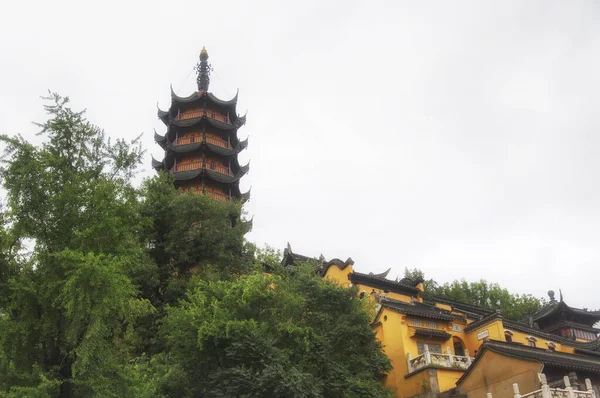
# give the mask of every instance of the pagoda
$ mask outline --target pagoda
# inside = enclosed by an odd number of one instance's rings
[[[157,170],[167,170],[173,174],[176,187],[183,192],[189,191],[210,196],[216,200],[248,201],[250,192],[240,193],[239,180],[248,172],[249,164],[241,166],[238,161],[238,154],[247,147],[247,140],[240,141],[237,136],[238,129],[245,124],[246,116],[237,116],[236,109],[238,94],[230,100],[222,100],[209,92],[210,74],[211,68],[208,62],[208,53],[204,47],[200,54],[200,61],[196,68],[198,73],[197,80],[198,91],[187,97],[180,97],[171,89],[171,104],[169,110],[165,111],[158,109],[158,117],[168,127],[164,137],[155,132],[155,141],[164,149],[164,157],[162,161],[152,160],[152,166]]]

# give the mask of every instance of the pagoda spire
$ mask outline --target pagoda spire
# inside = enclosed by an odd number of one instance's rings
[[[210,75],[211,68],[208,62],[208,53],[204,46],[199,55],[200,61],[198,65],[197,63],[196,69],[198,72],[197,82],[199,92],[207,92],[209,87],[210,79],[209,75]]]

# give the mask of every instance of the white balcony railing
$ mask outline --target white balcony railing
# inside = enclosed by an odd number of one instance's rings
[[[465,356],[452,355],[448,347],[447,354],[431,353],[425,344],[425,352],[412,359],[410,352],[407,356],[408,373],[411,373],[427,366],[433,365],[435,366],[456,369],[466,370],[471,365],[473,358],[469,356],[468,350],[465,350]]]
[[[513,384],[514,398],[597,398],[590,381],[590,379],[585,379],[585,383],[586,391],[579,391],[572,388],[568,375],[564,377],[564,384],[565,388],[551,388],[548,384],[544,374],[540,373],[538,376],[541,384],[541,388],[524,395],[520,395],[518,384]],[[487,393],[487,398],[493,398],[491,393]]]

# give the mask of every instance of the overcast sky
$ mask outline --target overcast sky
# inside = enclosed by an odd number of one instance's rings
[[[248,121],[238,136],[251,138],[240,162],[251,160],[250,173],[242,180],[242,191],[252,186],[252,198],[245,208],[255,221],[249,240],[282,249],[289,240],[295,252],[315,256],[353,258],[358,272],[380,272],[392,266],[392,278],[403,273],[404,267],[418,268],[441,283],[458,278],[493,280],[515,292],[546,296],[547,289],[562,289],[566,302],[573,306],[600,308],[598,267],[600,263],[600,102],[600,4],[596,1],[312,1],[220,1],[101,1],[12,1],[3,5],[0,15],[0,133],[21,133],[33,140],[38,129],[29,122],[45,120],[40,97],[49,89],[70,96],[76,108],[88,108],[88,118],[114,137],[132,138],[142,133],[147,156],[137,181],[151,175],[150,156],[162,159],[162,150],[153,141],[153,128],[163,135],[166,127],[156,118],[156,103],[166,110],[170,103],[170,83],[178,94],[186,97],[196,89],[194,68],[202,45],[206,46],[214,69],[210,89],[219,98],[230,99],[239,87],[238,113],[248,112]]]

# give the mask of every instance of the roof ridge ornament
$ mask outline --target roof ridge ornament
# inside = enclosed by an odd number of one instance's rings
[[[200,53],[199,57],[200,61],[195,68],[198,72],[197,83],[199,92],[207,92],[209,87],[210,79],[210,73],[212,70],[211,64],[210,66],[207,61],[209,57],[207,51],[204,46]]]

